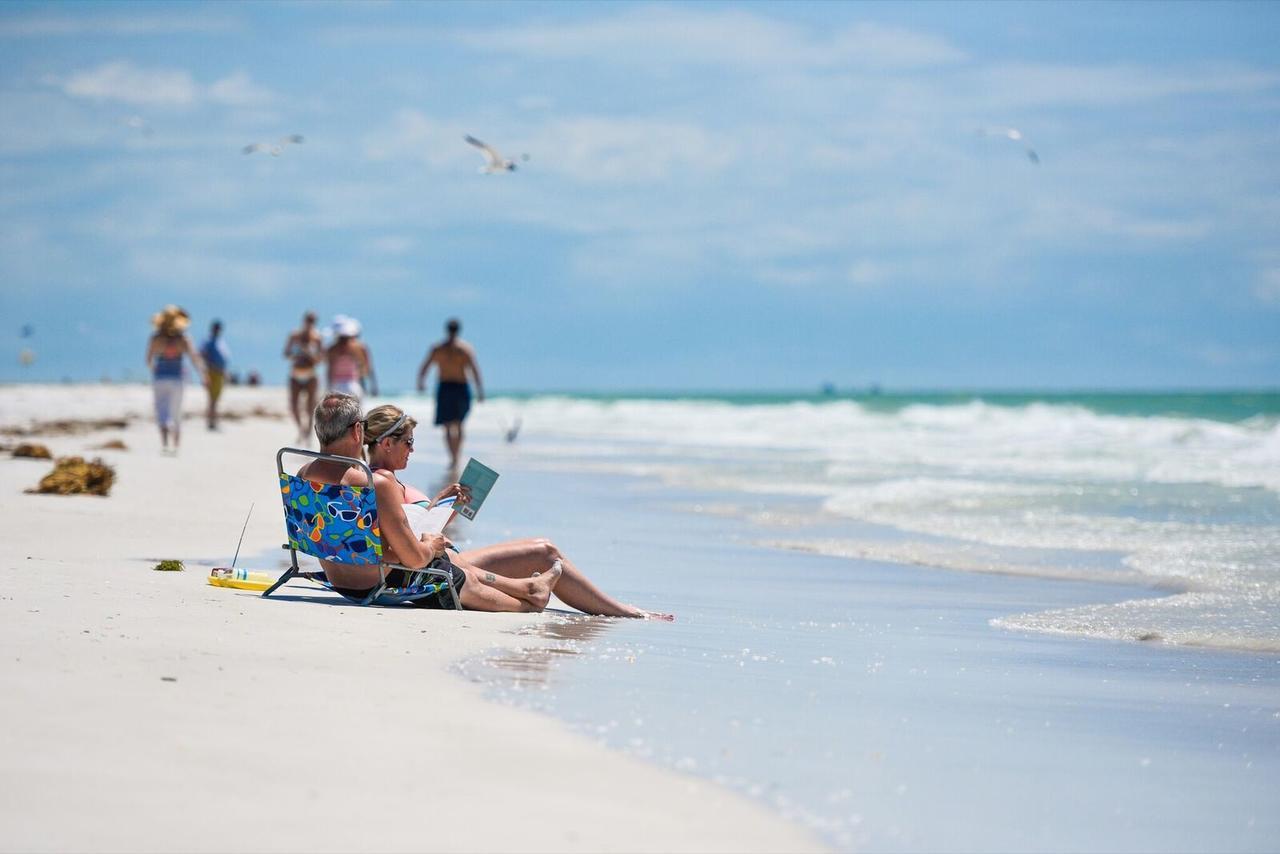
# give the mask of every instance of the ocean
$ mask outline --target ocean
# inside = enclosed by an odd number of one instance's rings
[[[532,628],[522,654],[503,653],[460,668],[499,700],[538,709],[619,750],[725,784],[811,827],[839,850],[924,851],[1008,850],[1087,851],[1273,850],[1280,835],[1280,412],[1280,394],[856,395],[534,395],[492,398],[470,419],[467,450],[503,474],[481,515],[460,533],[465,545],[527,535],[549,535],[604,589],[640,606],[677,613],[674,625],[558,615]],[[439,474],[431,430],[421,428],[411,481]],[[410,397],[401,402],[422,418],[430,404]],[[501,438],[519,424],[515,443]]]
[[[889,394],[845,396],[699,395],[678,397],[538,396],[499,398],[483,408],[485,420],[522,424],[521,439],[544,467],[564,471],[614,473],[650,478],[668,487],[718,493],[723,500],[694,510],[750,519],[760,546],[948,569],[1153,585],[1173,595],[1140,604],[1101,605],[1001,617],[1004,627],[1089,636],[1280,651],[1280,393],[1156,394]]]

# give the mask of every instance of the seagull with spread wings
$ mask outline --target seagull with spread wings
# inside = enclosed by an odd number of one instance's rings
[[[303,135],[293,134],[280,138],[276,143],[264,143],[260,142],[247,145],[242,149],[242,153],[246,155],[261,151],[269,152],[274,157],[278,157],[282,152],[285,146],[292,144],[300,144],[304,142]]]
[[[1040,164],[1039,156],[1026,139],[1023,133],[1015,127],[991,127],[979,129],[979,133],[985,136],[996,136],[1005,138],[1022,144],[1029,160],[1034,164]]]
[[[505,158],[493,147],[470,135],[463,136],[467,143],[479,149],[486,161],[486,165],[480,168],[480,174],[495,174],[505,172],[516,171],[517,165],[513,160]],[[528,154],[522,154],[520,159],[526,163],[529,159]]]

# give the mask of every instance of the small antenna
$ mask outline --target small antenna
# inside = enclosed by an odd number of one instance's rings
[[[253,502],[251,506],[246,518],[235,553],[231,566],[233,570],[238,558],[238,554],[243,541],[244,536],[247,529],[247,525],[249,521],[256,502]]]

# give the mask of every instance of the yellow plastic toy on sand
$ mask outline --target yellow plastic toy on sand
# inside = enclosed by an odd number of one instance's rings
[[[263,591],[272,586],[276,579],[270,573],[224,567],[217,567],[212,570],[208,578],[208,583],[213,586],[255,591]]]

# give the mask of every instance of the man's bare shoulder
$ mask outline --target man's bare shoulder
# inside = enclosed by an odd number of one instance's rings
[[[367,478],[362,469],[354,466],[322,460],[317,460],[303,466],[298,472],[298,476],[310,480],[321,483],[351,486],[365,486],[369,484]]]

